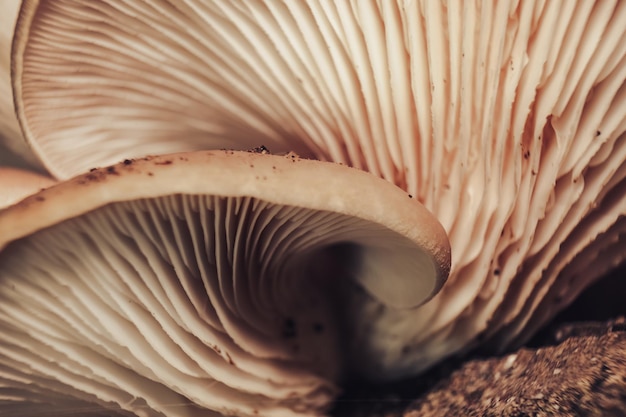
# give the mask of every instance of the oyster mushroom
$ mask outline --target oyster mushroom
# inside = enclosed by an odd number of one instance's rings
[[[624,195],[626,92],[626,1],[516,1],[453,3],[431,1],[337,2],[332,1],[160,2],[114,0],[86,4],[79,0],[53,1],[23,1],[14,39],[12,83],[18,115],[25,138],[51,172],[61,178],[127,155],[212,147],[249,148],[251,137],[278,151],[295,150],[304,155],[344,163],[387,179],[415,197],[437,216],[449,235],[454,257],[450,279],[442,292],[417,311],[387,311],[375,324],[380,339],[371,343],[372,355],[391,339],[411,335],[408,343],[383,357],[390,360],[371,376],[393,375],[386,371],[393,362],[395,376],[414,374],[451,354],[488,341],[497,350],[519,343],[604,270],[590,267],[583,278],[571,266],[598,257],[597,263],[621,263],[626,246],[620,230],[625,209],[619,196]],[[59,91],[72,100],[60,100]]]
[[[54,184],[55,182],[53,179],[28,171],[20,169],[0,166],[0,209],[6,207],[23,199],[26,197]]]
[[[370,325],[385,309],[414,309],[436,294],[448,275],[450,255],[445,233],[431,213],[395,186],[362,171],[327,162],[303,160],[292,154],[284,156],[228,151],[212,151],[144,158],[96,170],[58,184],[0,212],[0,410],[29,410],[43,404],[48,412],[61,412],[79,404],[94,412],[109,410],[143,416],[169,416],[256,415],[289,416],[318,415],[328,408],[345,373],[363,372],[378,361],[378,357],[357,363],[351,360],[373,336]],[[390,345],[403,341],[387,340]]]

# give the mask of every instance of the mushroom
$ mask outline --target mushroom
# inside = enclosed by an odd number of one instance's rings
[[[434,213],[448,233],[453,255],[451,276],[443,290],[419,310],[386,310],[377,321],[371,356],[389,340],[408,338],[407,344],[381,356],[380,371],[371,369],[371,377],[412,375],[456,352],[468,350],[479,342],[500,350],[520,343],[603,272],[596,264],[614,265],[624,261],[626,246],[623,236],[626,109],[626,1],[507,1],[474,3],[423,1],[344,2],[324,1],[165,1],[159,2],[116,0],[86,4],[81,0],[35,1],[23,1],[14,37],[12,83],[18,116],[26,140],[47,168],[60,178],[131,155],[217,147],[244,149],[262,142],[278,152],[294,150],[300,154],[357,167],[396,184]]]
[[[0,209],[18,202],[26,197],[54,184],[55,182],[53,179],[28,171],[20,169],[0,166]]]
[[[36,167],[40,166],[37,157],[30,152],[26,143],[22,138],[21,131],[14,109],[13,99],[10,76],[10,64],[11,44],[20,2],[13,0],[3,1],[0,5],[0,165],[6,162],[3,154],[9,153],[2,145],[9,146],[9,150],[11,154],[16,153],[27,159],[28,164]]]
[[[395,185],[362,171],[332,163],[301,159],[293,154],[282,156],[236,151],[205,151],[129,160],[58,183],[0,212],[0,410],[69,412],[73,406],[98,415],[105,410],[140,416],[198,416],[229,415],[314,416],[326,411],[346,374],[379,368],[385,345],[403,344],[401,339],[380,341],[372,325],[386,309],[413,310],[433,296],[442,286],[449,272],[450,252],[445,232],[431,213]],[[376,356],[368,357],[371,341],[376,341]]]

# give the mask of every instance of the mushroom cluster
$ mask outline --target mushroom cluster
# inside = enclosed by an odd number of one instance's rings
[[[626,259],[626,1],[497,1],[493,2],[281,0],[248,1],[199,0],[13,0],[0,2],[0,140],[34,167],[44,169],[60,183],[0,211],[0,409],[23,410],[43,404],[54,407],[98,405],[128,415],[319,415],[327,410],[343,379],[353,377],[384,381],[415,375],[449,356],[480,345],[499,351],[520,344],[596,279]],[[264,145],[279,155],[241,151]],[[31,191],[46,185],[33,179]]]

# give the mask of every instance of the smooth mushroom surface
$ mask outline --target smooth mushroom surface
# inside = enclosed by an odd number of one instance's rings
[[[381,342],[400,337],[412,337],[410,359],[393,374],[413,374],[454,353],[488,341],[497,350],[520,343],[608,268],[624,261],[626,245],[623,233],[626,160],[626,2],[614,0],[590,1],[500,1],[496,2],[366,1],[138,1],[24,0],[21,7],[13,41],[11,80],[19,119],[26,140],[50,172],[61,178],[132,155],[204,148],[247,148],[263,143],[276,152],[289,151],[362,169],[396,184],[434,213],[447,231],[453,252],[452,271],[445,289],[419,310],[387,311],[380,320]]]
[[[0,212],[0,411],[63,413],[78,407],[88,415],[119,411],[121,415],[154,416],[315,416],[327,411],[346,377],[377,374],[382,378],[393,378],[411,340],[399,338],[384,340],[376,323],[387,310],[413,311],[441,289],[450,269],[450,249],[444,229],[424,207],[392,184],[362,171],[332,163],[301,159],[293,154],[282,156],[236,151],[206,151],[135,159],[89,172],[42,191]]]
[[[0,209],[11,205],[23,199],[28,196],[37,192],[54,184],[56,181],[51,178],[28,171],[20,169],[0,166]]]

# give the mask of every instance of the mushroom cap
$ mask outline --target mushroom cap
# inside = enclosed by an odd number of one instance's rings
[[[92,402],[105,408],[144,415],[205,416],[208,409],[226,415],[269,415],[276,416],[317,415],[328,408],[346,371],[387,378],[396,372],[391,359],[374,356],[364,345],[378,339],[373,323],[385,309],[414,309],[432,297],[442,286],[449,272],[450,253],[445,231],[428,211],[399,188],[368,173],[332,163],[299,159],[294,153],[284,156],[232,151],[204,151],[131,160],[89,172],[56,185],[0,211],[0,367],[0,394],[9,386],[15,393],[16,402],[44,402],[52,408]],[[387,340],[391,357],[402,348],[402,340]]]
[[[6,207],[19,201],[26,197],[54,184],[55,182],[53,179],[25,170],[0,166],[0,209]]]
[[[20,122],[26,138],[53,174],[61,177],[123,157],[129,150],[138,154],[208,147],[248,148],[252,137],[276,151],[290,150],[366,170],[401,187],[434,213],[448,233],[453,255],[451,275],[443,290],[419,310],[387,310],[376,322],[382,350],[386,340],[412,335],[406,362],[393,364],[408,374],[427,367],[453,353],[487,342],[501,350],[523,341],[559,308],[597,278],[603,268],[584,267],[589,273],[581,276],[569,266],[592,260],[609,265],[622,261],[626,248],[620,229],[626,206],[618,196],[624,195],[626,108],[626,1],[477,2],[470,4],[431,1],[337,2],[329,1],[181,2],[100,2],[86,7],[81,0],[24,2],[14,40],[12,80]],[[60,105],[66,118],[57,118]]]

